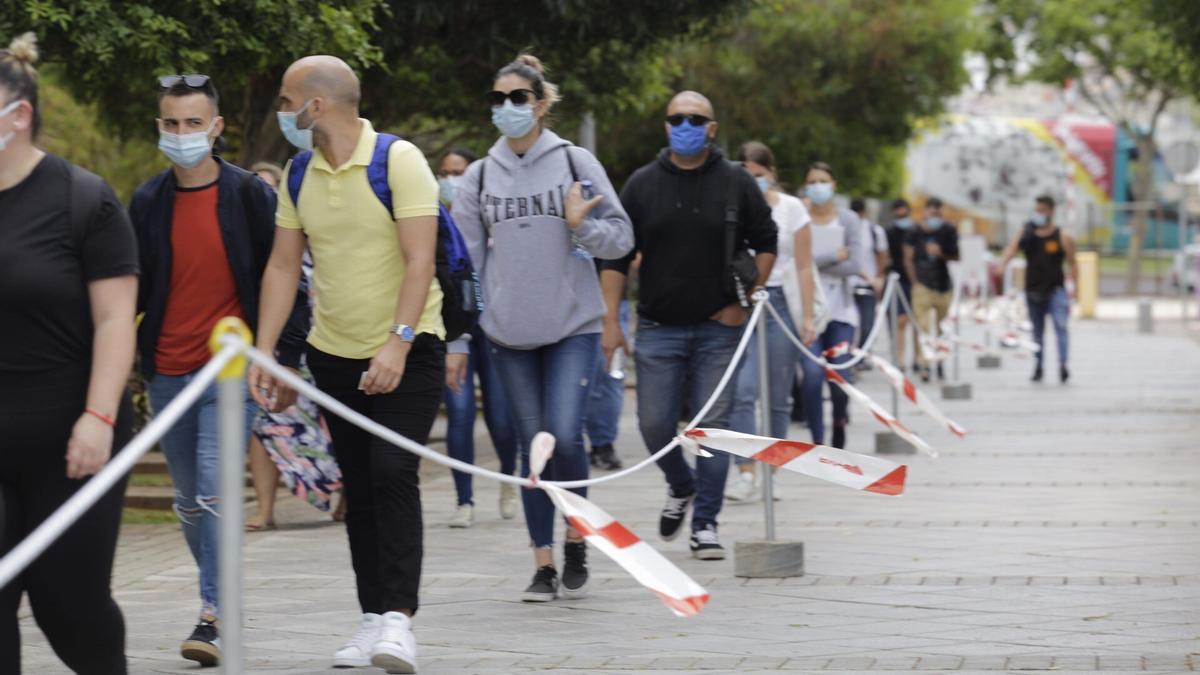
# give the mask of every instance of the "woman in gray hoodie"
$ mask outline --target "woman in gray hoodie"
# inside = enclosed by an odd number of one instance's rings
[[[540,476],[548,480],[586,479],[589,468],[582,437],[588,392],[600,346],[601,318],[606,313],[593,258],[614,259],[626,255],[634,245],[631,224],[602,166],[590,153],[557,136],[544,125],[546,116],[558,98],[557,87],[546,81],[540,60],[523,54],[499,71],[488,97],[494,123],[502,134],[485,158],[468,167],[452,210],[482,283],[485,309],[480,321],[517,426],[523,476],[529,476],[529,446],[535,433],[546,430],[556,438],[555,454]],[[541,490],[522,490],[524,509],[537,569],[522,599],[541,603],[558,597],[560,583],[553,556],[555,507]],[[582,597],[587,584],[586,546],[580,533],[567,525],[561,591],[567,597]]]

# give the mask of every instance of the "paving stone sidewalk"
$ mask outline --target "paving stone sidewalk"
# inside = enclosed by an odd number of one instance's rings
[[[665,488],[657,468],[594,489],[590,496],[707,587],[713,601],[698,618],[677,620],[652,594],[593,551],[594,592],[585,600],[530,606],[516,599],[533,571],[522,522],[498,519],[495,483],[477,481],[478,523],[469,531],[445,528],[455,500],[448,473],[431,467],[423,488],[427,534],[422,607],[416,622],[422,673],[845,672],[1189,672],[1200,667],[1200,349],[1188,335],[1137,335],[1131,322],[1073,322],[1073,328],[1073,379],[1068,386],[1028,383],[1030,364],[1007,354],[1001,370],[981,371],[965,358],[964,376],[975,386],[975,400],[943,403],[944,409],[972,432],[965,441],[951,437],[911,408],[902,408],[902,419],[943,451],[939,461],[911,456],[907,495],[897,498],[855,492],[795,475],[780,477],[779,535],[805,542],[807,575],[785,580],[744,580],[733,577],[733,561],[703,562],[690,559],[684,538],[668,544],[653,536]],[[246,594],[248,669],[253,672],[326,673],[332,653],[355,627],[357,612],[344,529],[293,498],[280,503],[281,530],[247,536]],[[169,525],[124,528],[113,583],[126,619],[132,673],[195,673],[176,651],[196,612],[195,572],[179,532]],[[725,542],[761,536],[761,504],[725,506],[720,531]],[[63,672],[26,610],[22,622],[27,673]],[[871,452],[876,425],[871,417],[852,409],[849,450]],[[631,405],[627,405],[619,448],[626,461],[645,456]],[[863,389],[885,403],[888,398],[881,376],[864,375]],[[486,436],[481,436],[481,455],[489,455]]]

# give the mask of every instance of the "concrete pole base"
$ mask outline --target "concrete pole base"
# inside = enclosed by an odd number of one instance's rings
[[[1152,304],[1150,300],[1146,298],[1139,298],[1137,308],[1137,314],[1138,332],[1144,334],[1152,334],[1154,331],[1154,326]]]
[[[1000,356],[991,354],[984,354],[977,357],[977,367],[981,369],[995,369],[1001,367],[1002,361]]]
[[[972,388],[970,383],[962,382],[957,382],[953,383],[947,383],[942,385],[942,398],[945,400],[970,400],[972,397]]]
[[[877,432],[875,435],[875,454],[893,454],[904,455],[916,453],[916,448],[900,437],[890,432]]]
[[[735,576],[745,578],[779,578],[803,576],[804,572],[803,542],[782,540],[741,540],[734,543]]]

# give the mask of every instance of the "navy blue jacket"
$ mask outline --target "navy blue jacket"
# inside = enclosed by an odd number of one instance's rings
[[[276,196],[269,186],[253,174],[216,157],[220,170],[218,181],[218,220],[228,264],[232,272],[239,301],[252,331],[256,331],[262,278],[271,251],[275,229]],[[141,271],[138,298],[138,312],[144,312],[137,339],[143,375],[153,377],[156,369],[156,350],[166,309],[171,279],[173,210],[177,185],[174,172],[168,169],[139,186],[132,197],[129,212],[138,239]],[[279,342],[277,357],[282,366],[297,367],[304,349],[310,322],[310,310],[306,293],[298,289],[296,302]]]

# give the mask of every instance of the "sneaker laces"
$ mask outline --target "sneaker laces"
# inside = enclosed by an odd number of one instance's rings
[[[708,544],[715,545],[720,545],[716,529],[706,528],[705,529],[697,530],[694,534],[697,544],[704,545]]]
[[[686,511],[692,496],[682,497],[676,497],[669,494],[667,500],[662,512],[662,516],[670,518],[682,518]]]
[[[587,571],[587,544],[583,541],[567,541],[564,547],[564,568],[579,571]]]

